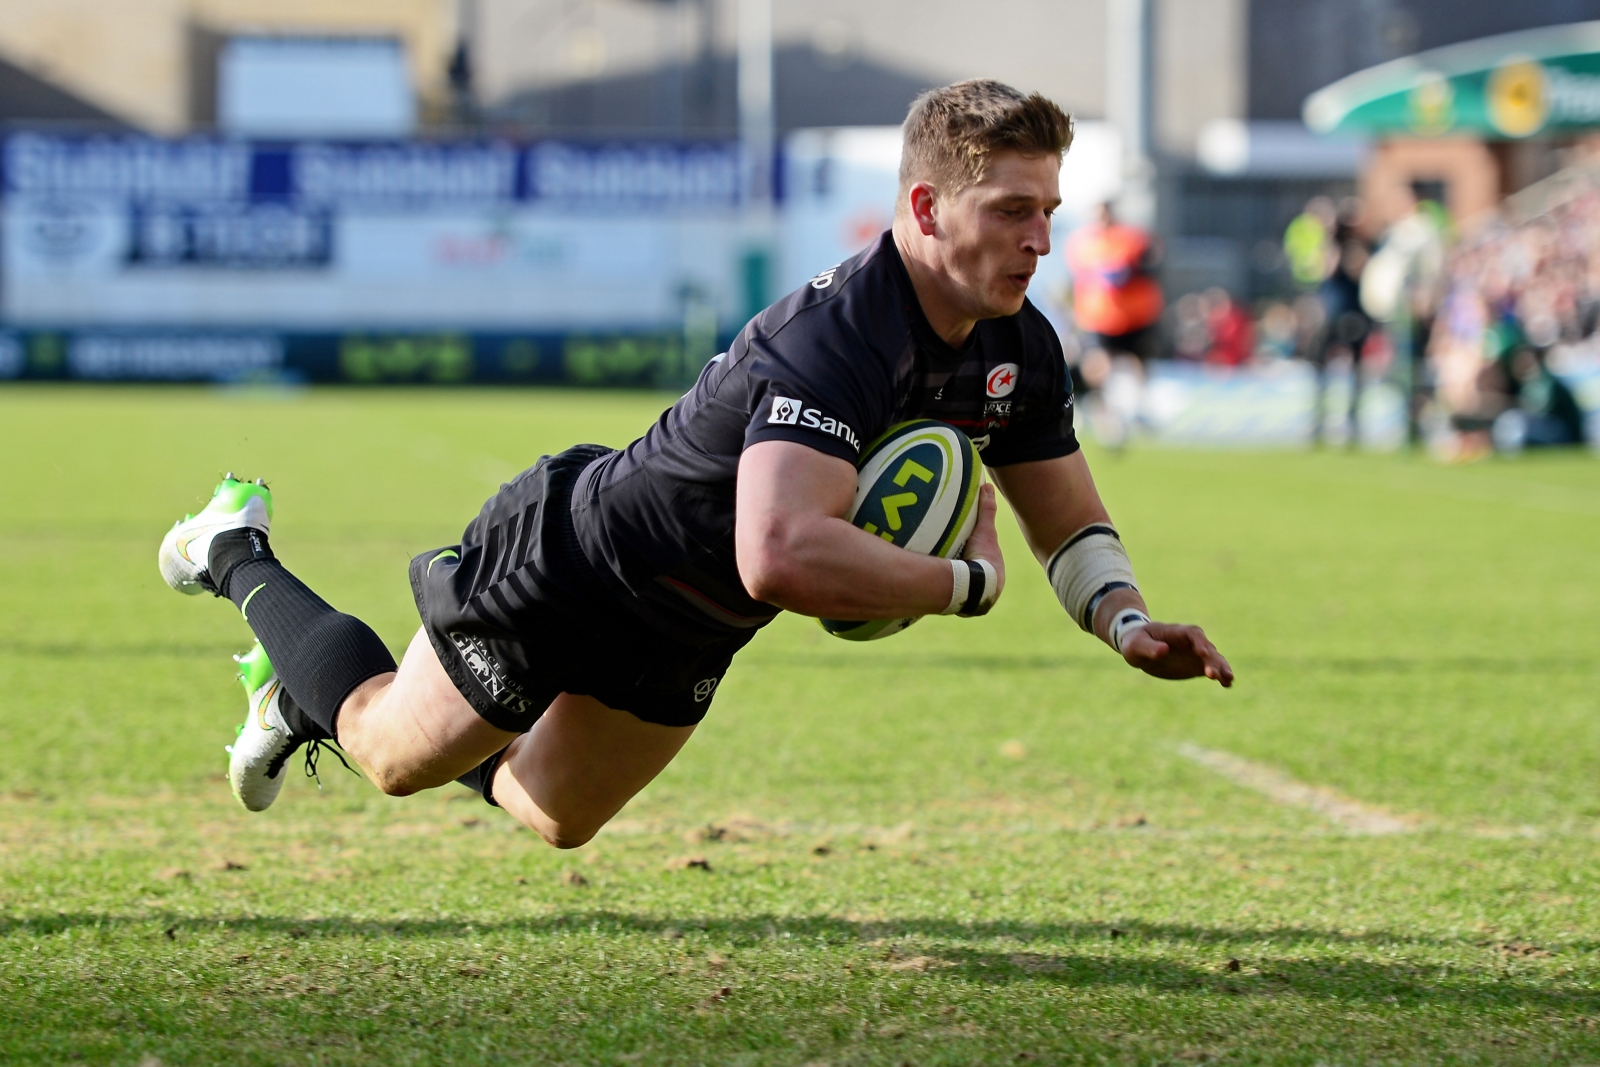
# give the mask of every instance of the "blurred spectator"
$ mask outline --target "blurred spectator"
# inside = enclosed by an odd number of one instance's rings
[[[1095,220],[1074,232],[1067,242],[1066,257],[1073,284],[1073,314],[1078,327],[1089,335],[1090,344],[1081,364],[1084,380],[1091,388],[1089,414],[1096,424],[1097,435],[1114,449],[1123,445],[1133,424],[1140,418],[1143,404],[1144,364],[1159,355],[1159,323],[1163,307],[1162,293],[1153,273],[1160,259],[1160,248],[1145,230],[1116,222],[1110,202],[1100,206]]]
[[[1101,348],[1112,356],[1127,355],[1143,361],[1156,357],[1158,348],[1156,325],[1163,309],[1163,298],[1153,273],[1159,259],[1159,248],[1142,228],[1117,223],[1110,202],[1099,207],[1096,220],[1076,230],[1069,239],[1066,252],[1073,281],[1075,319],[1080,328],[1090,333]]]
[[[1448,217],[1439,203],[1422,199],[1422,190],[1413,184],[1404,212],[1386,233],[1379,249],[1372,257],[1361,279],[1360,295],[1363,308],[1374,320],[1393,325],[1389,336],[1403,343],[1403,367],[1407,396],[1407,441],[1415,446],[1421,439],[1421,417],[1430,389],[1424,362],[1441,293]]]
[[[1257,329],[1259,340],[1256,350],[1256,359],[1266,361],[1292,358],[1300,349],[1300,339],[1302,328],[1297,311],[1297,306],[1275,301],[1266,306],[1261,315]]]
[[[1504,452],[1518,452],[1524,448],[1579,444],[1583,441],[1584,419],[1572,390],[1549,370],[1542,352],[1529,344],[1512,322],[1507,321],[1485,334],[1497,351],[1493,359],[1480,365],[1466,406],[1451,415],[1451,425],[1458,435],[1451,458],[1470,459],[1486,454],[1491,447]]]
[[[1248,362],[1254,355],[1255,328],[1250,312],[1222,288],[1217,287],[1206,291],[1201,298],[1210,343],[1205,353],[1205,361],[1213,365],[1236,367]]]
[[[1173,305],[1171,316],[1171,331],[1174,355],[1177,359],[1196,362],[1203,361],[1211,345],[1211,340],[1204,301],[1199,293],[1188,293],[1179,298]]]
[[[1317,289],[1323,321],[1308,353],[1318,373],[1312,421],[1313,444],[1320,443],[1323,434],[1330,363],[1350,363],[1350,389],[1348,411],[1348,443],[1352,448],[1359,444],[1359,406],[1362,387],[1361,356],[1373,329],[1373,321],[1362,308],[1360,297],[1361,280],[1371,254],[1371,247],[1362,234],[1363,206],[1358,198],[1348,198],[1338,206],[1330,236],[1329,272]]]
[[[1308,201],[1303,212],[1291,221],[1286,229],[1283,240],[1284,252],[1294,279],[1303,289],[1314,290],[1326,279],[1332,268],[1334,247],[1332,237],[1337,219],[1333,201],[1325,196],[1317,196]]]
[[[1524,345],[1515,352],[1509,366],[1510,393],[1516,404],[1500,415],[1493,428],[1496,447],[1504,451],[1516,452],[1525,447],[1580,444],[1583,440],[1584,418],[1572,390],[1550,371],[1541,352]]]
[[[1213,287],[1201,293],[1189,293],[1178,299],[1173,306],[1170,321],[1174,355],[1177,359],[1224,367],[1239,367],[1256,358],[1255,343],[1257,328],[1250,309],[1221,287]],[[1284,314],[1288,316],[1288,334],[1293,335],[1293,312],[1285,305],[1277,305],[1279,313],[1272,318],[1276,328],[1282,331]],[[1269,351],[1268,358],[1274,358],[1278,353]]]

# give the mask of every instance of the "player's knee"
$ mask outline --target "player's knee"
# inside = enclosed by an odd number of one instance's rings
[[[409,796],[421,791],[420,787],[403,777],[397,777],[381,776],[373,779],[380,791],[388,796],[399,797]]]
[[[430,783],[425,782],[419,777],[414,768],[379,763],[375,765],[369,763],[365,768],[372,783],[384,794],[397,797],[409,796],[428,788]]]
[[[535,828],[545,842],[555,848],[566,850],[578,848],[592,840],[599,828],[577,827],[565,824],[549,824]]]

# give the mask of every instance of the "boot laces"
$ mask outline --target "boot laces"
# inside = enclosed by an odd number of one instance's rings
[[[325,751],[331,752],[346,770],[359,775],[347,761],[338,747],[321,739],[313,739],[306,744],[304,758],[305,775],[314,779],[320,791],[322,785],[318,769],[320,754]]]

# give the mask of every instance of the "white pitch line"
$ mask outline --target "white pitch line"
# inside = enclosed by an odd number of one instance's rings
[[[1415,829],[1420,820],[1417,816],[1399,815],[1352,799],[1330,788],[1303,783],[1272,767],[1250,761],[1224,751],[1206,749],[1185,742],[1178,747],[1179,754],[1223,776],[1236,784],[1259,792],[1279,803],[1311,810],[1344,828],[1362,834],[1387,834],[1408,832]]]

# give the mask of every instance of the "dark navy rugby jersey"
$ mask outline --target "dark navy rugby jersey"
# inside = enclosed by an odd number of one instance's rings
[[[588,466],[574,487],[572,510],[576,535],[586,557],[644,619],[683,639],[712,640],[760,627],[780,611],[747,595],[737,572],[734,537],[736,472],[743,449],[762,440],[798,442],[855,464],[862,448],[894,423],[924,417],[942,420],[967,432],[990,467],[1055,458],[1076,452],[1070,379],[1055,330],[1030,302],[1013,316],[979,322],[960,350],[943,341],[927,322],[892,237],[889,231],[875,244],[760,313],[642,438]]]

